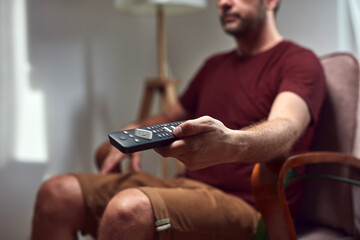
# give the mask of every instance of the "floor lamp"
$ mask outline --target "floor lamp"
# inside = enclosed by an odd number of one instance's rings
[[[119,10],[131,14],[140,16],[143,15],[156,15],[157,29],[157,58],[158,74],[155,78],[147,79],[145,82],[144,92],[141,106],[139,114],[139,120],[146,118],[150,113],[152,103],[155,93],[160,94],[160,101],[161,111],[163,111],[169,107],[175,102],[177,97],[176,90],[176,85],[178,81],[174,78],[168,76],[168,67],[166,42],[165,19],[165,15],[177,15],[189,13],[206,8],[206,0],[115,0],[115,7]],[[163,173],[164,177],[169,177],[168,168],[168,163],[164,160],[163,165],[164,169]],[[179,164],[177,168],[182,168]]]

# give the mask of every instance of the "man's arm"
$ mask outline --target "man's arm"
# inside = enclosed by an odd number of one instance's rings
[[[163,113],[158,115],[152,116],[140,121],[126,125],[122,130],[137,128],[142,126],[146,126],[155,125],[168,122],[172,122],[187,119],[192,116],[183,108],[181,104],[177,101],[173,106]],[[114,147],[112,145],[110,151],[103,163],[101,167],[101,173],[105,174],[110,172],[117,168],[120,161],[121,161],[128,156],[132,157],[131,158],[131,165],[134,170],[140,170],[140,160],[141,156],[139,152],[128,155],[123,153]]]
[[[156,150],[165,157],[171,156],[180,160],[190,169],[199,169],[222,163],[238,162],[245,163],[251,163],[267,161],[284,154],[288,153],[296,142],[304,132],[311,120],[311,116],[307,104],[301,97],[294,93],[290,92],[282,92],[276,97],[267,120],[252,126],[239,130],[232,130],[227,128],[219,121],[209,117],[204,117],[188,121],[182,124],[174,130],[174,134],[181,139],[165,147]]]

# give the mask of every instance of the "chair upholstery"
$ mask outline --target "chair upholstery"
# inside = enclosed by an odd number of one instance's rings
[[[336,53],[321,57],[321,62],[325,72],[327,88],[327,97],[323,106],[318,127],[315,136],[312,149],[318,151],[333,151],[356,155],[360,153],[360,138],[357,134],[359,130],[357,126],[360,124],[359,111],[359,88],[359,60],[350,54],[342,53]]]
[[[325,71],[327,86],[327,96],[321,113],[320,120],[314,140],[312,150],[317,151],[329,151],[340,152],[353,155],[359,157],[360,144],[359,139],[360,133],[359,129],[360,124],[359,119],[359,86],[360,82],[359,73],[359,63],[356,58],[349,54],[341,54],[337,53],[322,57],[321,62]],[[356,213],[360,218],[360,213],[356,206],[357,187],[352,185],[336,182],[329,183],[327,179],[312,181],[307,181],[305,196],[311,196],[311,198],[304,198],[303,209],[299,217],[301,221],[314,224],[324,225],[356,235],[360,226],[356,226]],[[345,165],[340,166],[336,164],[330,165],[319,164],[308,167],[308,173],[324,173],[324,168],[328,174],[345,176],[346,177],[359,179],[359,172],[355,169]],[[343,206],[340,208],[335,206]]]
[[[359,62],[354,56],[344,53],[336,53],[322,57],[321,60],[326,76],[328,94],[321,113],[320,120],[313,143],[312,152],[294,157],[280,159],[265,163],[255,165],[252,178],[254,193],[258,207],[262,215],[269,234],[270,239],[295,239],[295,227],[298,238],[306,240],[315,239],[354,239],[344,236],[359,236],[360,222],[360,198],[360,189],[351,185],[325,180],[308,180],[305,185],[304,200],[300,213],[299,221],[303,225],[293,225],[287,205],[283,187],[283,179],[287,169],[309,163],[307,167],[309,173],[326,173],[360,179],[360,170],[349,165],[360,168],[360,160],[353,157],[360,155],[360,110],[359,86],[360,82],[359,71]],[[331,164],[319,162],[332,162]],[[345,164],[339,165],[338,161]]]

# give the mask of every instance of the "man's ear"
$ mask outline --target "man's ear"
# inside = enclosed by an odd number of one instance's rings
[[[278,5],[280,0],[267,0],[267,4],[266,9],[271,11],[275,11],[274,10],[277,6]]]

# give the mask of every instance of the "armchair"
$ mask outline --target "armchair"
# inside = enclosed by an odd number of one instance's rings
[[[322,57],[321,60],[326,76],[328,94],[323,107],[312,147],[312,151],[307,153],[295,155],[256,165],[253,170],[252,181],[253,190],[258,208],[261,213],[264,222],[270,239],[301,239],[305,240],[316,239],[360,239],[360,188],[354,185],[323,179],[310,179],[305,181],[304,197],[297,222],[293,222],[287,203],[284,188],[284,180],[288,170],[297,166],[307,165],[307,173],[314,177],[325,174],[360,180],[360,159],[355,158],[360,156],[360,87],[359,62],[354,56],[344,53],[336,53]]]

